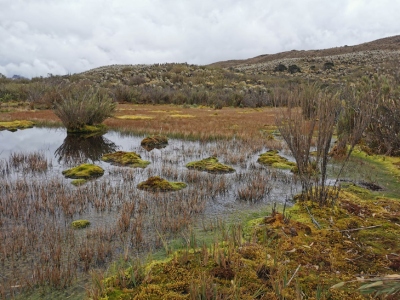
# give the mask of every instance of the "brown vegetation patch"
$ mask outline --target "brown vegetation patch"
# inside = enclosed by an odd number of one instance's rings
[[[176,191],[184,188],[188,185],[182,182],[170,182],[158,176],[154,176],[149,178],[146,181],[139,183],[137,187],[144,190],[156,192],[159,191],[163,192],[170,191]]]
[[[168,143],[168,138],[164,136],[160,135],[150,135],[152,136],[148,136],[141,141],[141,146],[145,148],[146,150],[150,151],[155,148],[160,149],[165,147]]]
[[[361,217],[369,216],[371,215],[371,211],[366,207],[364,207],[358,204],[354,203],[350,201],[342,200],[340,206],[341,204],[341,208],[345,209],[345,210],[354,215]]]

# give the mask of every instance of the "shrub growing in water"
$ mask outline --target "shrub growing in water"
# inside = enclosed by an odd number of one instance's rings
[[[102,123],[107,118],[111,116],[115,110],[116,105],[105,91],[95,88],[82,85],[71,86],[61,93],[61,100],[55,103],[55,107],[54,112],[61,120],[68,132],[75,132],[84,131],[85,126],[97,125]]]

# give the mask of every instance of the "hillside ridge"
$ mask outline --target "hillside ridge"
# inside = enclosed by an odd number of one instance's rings
[[[281,52],[273,54],[264,54],[251,58],[240,60],[234,60],[220,61],[208,65],[210,66],[226,68],[240,65],[262,63],[269,62],[277,60],[286,59],[303,58],[322,57],[338,55],[342,55],[359,52],[383,50],[392,51],[400,50],[400,34],[395,36],[387,37],[364,43],[350,46],[346,45],[332,48],[311,50],[293,50]]]

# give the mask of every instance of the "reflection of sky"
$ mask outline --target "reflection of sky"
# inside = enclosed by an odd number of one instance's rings
[[[66,136],[66,131],[61,129],[52,129],[32,128],[30,129],[19,130],[15,132],[5,131],[0,131],[0,158],[8,158],[11,153],[16,152],[21,152],[46,151],[50,151],[54,152],[55,149],[61,145]]]
[[[19,130],[15,132],[6,131],[0,131],[0,159],[9,157],[11,153],[18,153],[22,152],[26,153],[30,152],[41,151],[45,152],[47,156],[53,160],[56,149],[62,145],[66,136],[66,129],[36,128],[31,128],[29,129]],[[103,137],[113,142],[118,146],[118,150],[128,151],[132,151],[133,148],[140,150],[140,142],[143,137],[127,136],[123,136],[116,132],[108,132]]]

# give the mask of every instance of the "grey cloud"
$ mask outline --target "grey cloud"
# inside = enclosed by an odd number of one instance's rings
[[[400,25],[394,13],[400,10],[398,1],[341,0],[333,1],[307,0],[289,0],[273,1],[250,0],[246,1],[210,0],[197,1],[161,0],[138,1],[70,0],[47,1],[43,0],[0,0],[1,7],[0,16],[0,72],[8,76],[18,74],[29,77],[34,76],[45,76],[49,73],[56,74],[73,73],[108,64],[126,64],[176,62],[204,64],[222,60],[248,58],[263,54],[298,49],[314,49],[356,44],[400,33]]]

